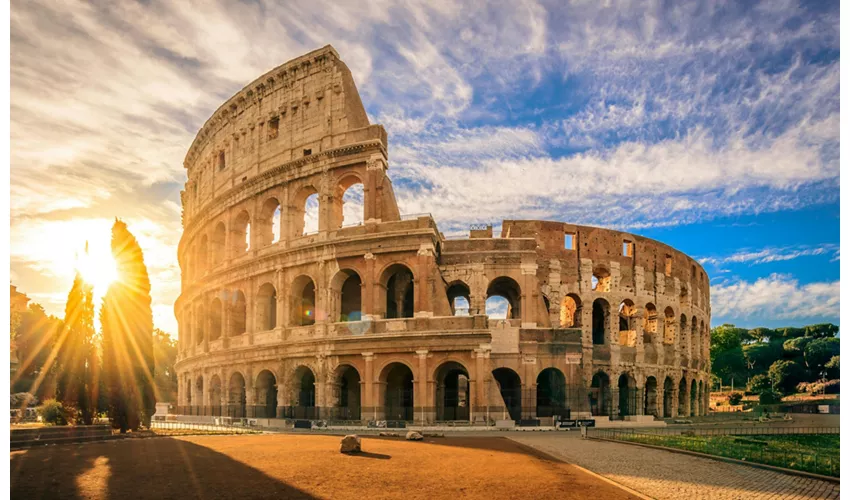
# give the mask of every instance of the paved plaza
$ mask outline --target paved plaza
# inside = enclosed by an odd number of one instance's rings
[[[564,433],[511,433],[510,438],[589,470],[649,497],[661,499],[709,498],[713,500],[740,499],[754,500],[765,499],[831,499],[839,497],[839,485],[830,482],[779,473],[757,468],[633,445],[582,439],[577,432]]]

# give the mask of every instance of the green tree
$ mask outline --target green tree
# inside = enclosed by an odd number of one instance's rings
[[[769,377],[765,374],[757,374],[750,379],[747,385],[747,391],[754,394],[759,394],[767,390],[772,390],[772,383]]]
[[[790,394],[794,392],[797,386],[805,377],[805,371],[802,366],[793,361],[787,360],[778,360],[772,364],[768,372],[769,377],[774,389],[784,394]]]
[[[13,392],[31,392],[39,397],[43,397],[52,385],[51,370],[52,363],[47,366],[54,344],[63,330],[63,322],[54,316],[48,316],[41,305],[37,303],[30,303],[27,310],[22,313],[18,313],[17,328],[15,332],[15,341],[17,349],[17,356],[20,364],[12,382]]]
[[[153,332],[153,349],[155,364],[155,376],[157,393],[156,400],[159,401],[176,402],[177,390],[177,376],[174,367],[177,355],[177,343],[169,334],[159,329],[155,328]]]
[[[756,343],[743,346],[744,354],[750,374],[766,373],[773,362],[782,357],[783,349],[783,343],[780,341],[771,341],[773,342]]]
[[[804,357],[807,367],[815,373],[819,374],[823,372],[827,363],[835,356],[840,355],[840,339],[836,338],[818,338],[809,343],[805,348],[804,353]]]
[[[786,357],[793,359],[794,358],[803,358],[805,347],[814,340],[812,337],[797,337],[785,341],[783,344],[783,349]]]
[[[722,382],[728,384],[734,379],[741,383],[746,379],[747,371],[747,366],[742,347],[742,341],[748,337],[748,331],[730,324],[725,324],[711,329],[710,334],[711,341],[710,346],[710,355],[712,372],[721,378]]]
[[[117,219],[112,228],[111,247],[118,275],[107,291],[101,311],[101,317],[103,344],[104,374],[109,403],[109,415],[113,426],[124,432],[148,425],[155,408],[154,381],[155,368],[153,341],[153,327],[149,279],[141,247],[124,222]]]
[[[825,366],[827,378],[831,380],[840,378],[840,356],[837,355],[832,357],[828,363],[827,362]]]
[[[79,412],[79,419],[88,426],[93,422],[95,397],[94,368],[96,364],[96,351],[94,347],[94,309],[92,295],[92,287],[84,281],[81,275],[77,272],[66,302],[64,325],[56,346],[57,358],[57,398],[65,408],[72,408]]]
[[[836,325],[827,323],[825,324],[817,324],[804,327],[806,337],[825,338],[831,338],[836,336],[839,332],[839,327]]]

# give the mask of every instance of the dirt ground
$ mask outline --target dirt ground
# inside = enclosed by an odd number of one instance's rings
[[[11,498],[85,498],[89,499],[164,498],[329,498],[338,499],[531,498],[586,498],[621,499],[634,498],[622,490],[571,465],[551,460],[513,441],[501,437],[467,438],[460,437],[427,439],[423,442],[408,442],[402,439],[363,438],[363,453],[356,455],[339,454],[340,437],[309,435],[276,434],[264,435],[131,439],[101,443],[38,448],[11,453]]]

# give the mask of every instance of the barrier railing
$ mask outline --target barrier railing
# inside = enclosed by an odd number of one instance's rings
[[[228,420],[219,424],[205,423],[165,421],[155,421],[151,422],[151,429],[155,434],[166,436],[180,435],[243,434],[256,434],[261,432],[257,429],[253,428],[249,426],[247,420],[242,419]]]
[[[840,427],[775,427],[769,428],[747,427],[738,428],[698,429],[587,429],[587,437],[651,445],[679,449],[780,467],[836,477],[840,477],[840,458],[837,449],[824,449],[823,453],[800,450],[800,442],[793,440],[793,436],[806,435],[840,435]],[[785,436],[791,439],[770,439],[769,436]],[[814,438],[806,438],[807,444],[811,445]],[[740,436],[752,436],[746,438]]]

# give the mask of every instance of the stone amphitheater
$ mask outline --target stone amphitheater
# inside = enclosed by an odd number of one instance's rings
[[[369,121],[350,72],[330,45],[269,71],[224,103],[199,131],[184,160],[188,177],[182,197],[184,231],[178,249],[183,288],[174,308],[179,326],[177,413],[194,418],[254,418],[261,425],[284,426],[298,419],[357,426],[396,423],[462,425],[550,425],[555,421],[593,420],[598,426],[706,413],[709,387],[709,281],[697,261],[662,243],[620,231],[554,221],[505,220],[496,236],[490,225],[474,226],[463,238],[445,237],[430,214],[400,214],[388,172],[387,130]]]

